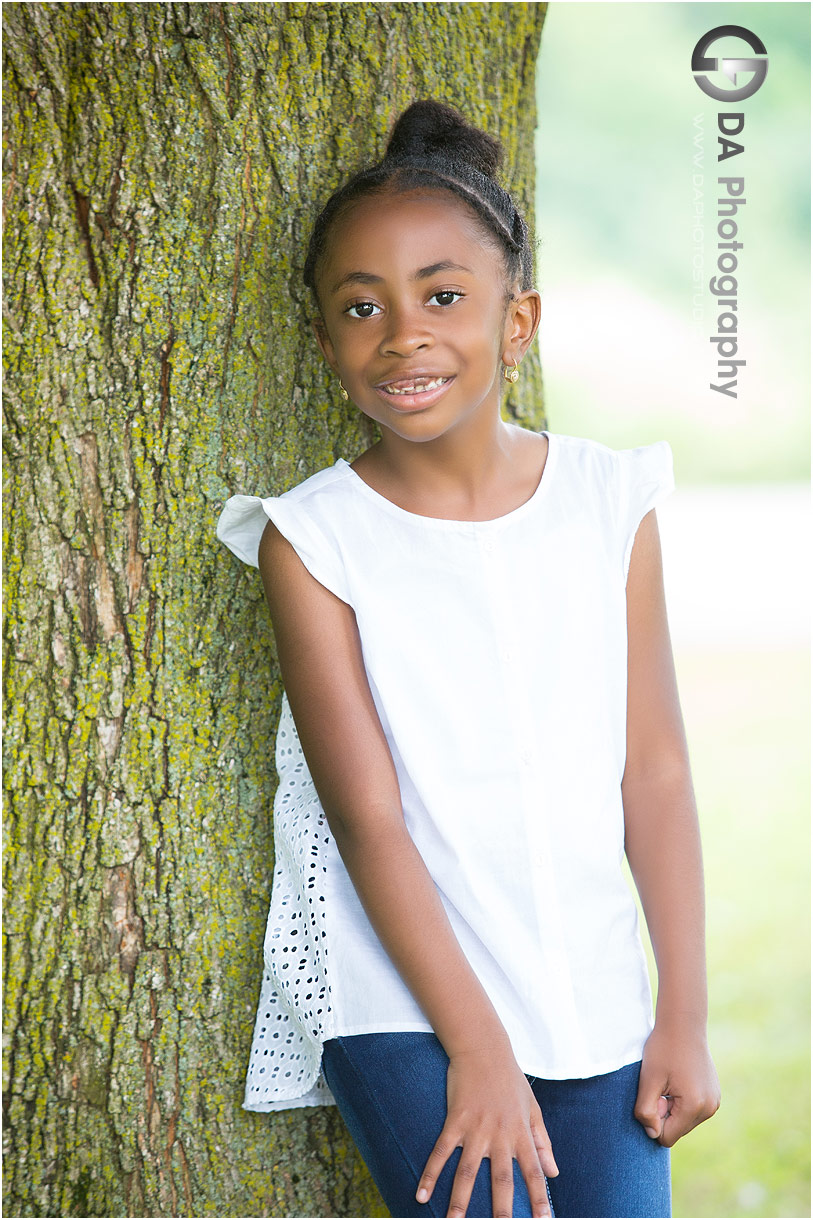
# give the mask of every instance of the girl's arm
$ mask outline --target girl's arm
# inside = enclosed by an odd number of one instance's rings
[[[649,1133],[667,1147],[718,1110],[720,1099],[719,1084],[706,1041],[707,1004],[704,925],[704,885],[698,822],[666,614],[659,535],[654,509],[643,518],[634,541],[627,583],[628,661],[627,756],[622,786],[627,856],[640,896],[659,972],[655,1027],[645,1048],[635,1115]],[[664,1117],[665,1105],[658,1100],[663,1095],[670,1099],[669,1113]]]
[[[269,521],[259,546],[259,566],[272,616],[280,669],[306,760],[340,854],[377,935],[427,1017],[450,1059],[447,1087],[448,1117],[416,1190],[421,1203],[430,1196],[439,1173],[457,1145],[463,1148],[452,1190],[449,1216],[464,1216],[482,1157],[490,1157],[495,1215],[512,1215],[513,1178],[512,1159],[517,1159],[527,1184],[535,1216],[550,1215],[544,1174],[554,1176],[557,1172],[541,1113],[526,1079],[517,1065],[504,1027],[457,941],[432,878],[404,824],[397,774],[367,681],[354,611],[310,575],[289,543]]]

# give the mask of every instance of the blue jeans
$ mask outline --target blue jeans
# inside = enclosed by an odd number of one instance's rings
[[[338,1108],[393,1217],[446,1216],[460,1150],[456,1150],[444,1167],[428,1205],[416,1203],[417,1183],[445,1120],[447,1057],[435,1034],[419,1032],[361,1034],[329,1040],[324,1044],[323,1069]],[[549,1134],[560,1174],[548,1183],[554,1213],[558,1217],[670,1217],[670,1151],[649,1138],[634,1117],[640,1062],[608,1074],[586,1079],[551,1081],[529,1078]],[[477,1176],[467,1214],[471,1217],[492,1217],[490,1162],[485,1159]],[[530,1201],[519,1167],[514,1161],[514,1217],[531,1217]]]

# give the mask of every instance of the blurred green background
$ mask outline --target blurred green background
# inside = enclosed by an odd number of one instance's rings
[[[677,491],[658,507],[669,615],[706,855],[712,1045],[722,1082],[724,1104],[716,1117],[680,1142],[672,1155],[676,1217],[810,1216],[809,933],[810,718],[809,559],[811,540],[809,366],[810,7],[791,3],[579,3],[551,0],[543,32],[538,75],[538,279],[543,305],[540,343],[550,428],[624,448],[666,438],[674,450]],[[709,390],[716,377],[716,304],[707,283],[716,270],[717,176],[744,176],[746,204],[740,211],[738,280],[740,377],[736,399]],[[696,86],[690,68],[691,51],[704,32],[724,23],[745,26],[766,44],[770,68],[760,90],[740,103],[714,102]],[[744,112],[743,153],[717,166],[717,112]],[[705,205],[700,317],[693,316],[694,187],[700,171]],[[739,39],[724,39],[709,54],[748,55]],[[699,132],[704,163],[692,165]]]
[[[538,76],[538,267],[544,310],[540,341],[549,404],[576,434],[594,434],[621,446],[669,436],[683,481],[807,479],[809,470],[809,183],[810,179],[809,66],[810,9],[806,3],[569,3],[551,0],[543,29]],[[716,262],[717,176],[744,176],[747,204],[741,209],[739,285],[741,388],[736,400],[707,389],[716,371],[716,349],[708,337],[717,332],[715,301],[706,286]],[[770,69],[760,90],[742,103],[717,104],[696,86],[689,66],[693,47],[703,33],[725,22],[751,28],[767,46]],[[704,320],[692,319],[693,140],[698,116],[704,150],[705,242]],[[744,112],[743,153],[717,165],[717,109]],[[709,54],[748,53],[740,40],[726,38]]]

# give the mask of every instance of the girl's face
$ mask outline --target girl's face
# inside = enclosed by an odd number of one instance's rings
[[[414,192],[363,197],[335,225],[317,283],[323,318],[314,326],[324,355],[357,406],[379,424],[406,439],[427,441],[443,434],[461,420],[484,411],[498,412],[503,356],[509,365],[524,353],[536,328],[539,296],[534,292],[510,295],[502,252],[488,241],[467,205],[444,192]]]

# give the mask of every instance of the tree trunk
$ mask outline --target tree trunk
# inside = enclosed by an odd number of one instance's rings
[[[444,97],[505,139],[507,172],[529,216],[533,209],[534,70],[545,4],[284,4],[5,4],[6,538],[6,1117],[5,1208],[15,1215],[331,1216],[387,1214],[333,1106],[266,1117],[241,1110],[242,1089],[262,966],[262,940],[272,873],[273,744],[281,692],[260,579],[217,543],[213,528],[227,494],[279,492],[341,456],[352,457],[372,440],[363,420],[339,398],[308,329],[311,306],[299,275],[314,205],[345,175],[380,152],[394,117],[418,96]],[[542,426],[539,363],[529,359],[510,408],[522,420]]]

